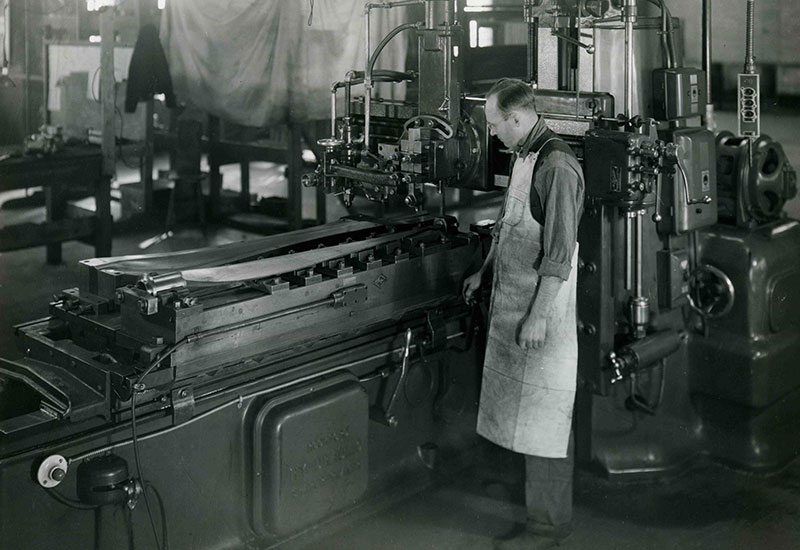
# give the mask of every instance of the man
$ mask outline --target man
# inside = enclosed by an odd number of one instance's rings
[[[511,78],[499,81],[488,93],[485,111],[488,127],[516,156],[503,208],[496,224],[490,252],[480,270],[466,279],[463,286],[464,298],[469,301],[489,268],[493,269],[492,298],[477,429],[478,433],[500,446],[526,455],[526,500],[528,519],[524,532],[498,540],[498,548],[548,548],[569,535],[572,513],[573,452],[571,425],[576,383],[577,358],[576,295],[577,229],[582,210],[584,186],[582,170],[571,148],[547,127],[536,111],[534,91],[526,83]]]

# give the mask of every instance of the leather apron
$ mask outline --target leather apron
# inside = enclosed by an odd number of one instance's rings
[[[576,386],[577,361],[576,292],[577,269],[571,269],[569,279],[562,285],[556,297],[552,316],[547,321],[545,345],[537,349],[524,350],[515,342],[520,324],[527,312],[537,289],[539,276],[536,270],[541,256],[543,227],[532,217],[530,206],[533,170],[538,155],[530,154],[516,160],[496,233],[496,246],[487,343],[482,382],[477,428],[478,434],[503,447],[519,453],[549,458],[563,458],[567,456]],[[577,245],[572,260],[573,267],[577,265]]]

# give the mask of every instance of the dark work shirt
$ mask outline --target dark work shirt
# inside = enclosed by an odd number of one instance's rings
[[[554,276],[567,281],[572,267],[571,262],[576,245],[578,224],[583,210],[584,192],[584,181],[582,169],[576,157],[569,147],[561,141],[562,146],[550,149],[543,158],[539,159],[532,179],[531,200],[533,217],[543,226],[542,237],[542,257],[537,269],[540,276]],[[538,153],[550,138],[557,138],[555,133],[548,129],[541,116],[526,138],[521,142],[517,152],[518,157],[524,157],[532,153]]]

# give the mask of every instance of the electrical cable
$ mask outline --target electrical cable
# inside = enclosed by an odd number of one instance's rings
[[[95,93],[95,87],[94,87],[96,80],[97,75],[99,72],[102,66],[98,66],[95,70],[93,74],[90,88],[91,90],[93,100],[97,103],[101,103],[99,98]]]
[[[137,476],[144,486],[147,484],[144,480],[140,457],[136,424],[135,402],[138,391],[134,390],[131,397],[131,415],[133,446],[136,469],[137,469]],[[141,492],[145,502],[145,507],[147,511],[153,534],[156,544],[156,548],[164,548],[159,541],[151,508],[146,488]]]
[[[49,489],[43,488],[48,495],[60,503],[74,509],[85,510],[94,510],[99,507],[95,505],[89,505],[61,494],[54,488]]]
[[[131,417],[132,439],[137,476],[144,486],[148,484],[144,479],[141,464],[139,449],[139,440],[137,431],[136,416],[136,398],[138,393],[144,391],[143,381],[147,375],[169,356],[176,351],[185,340],[182,340],[170,347],[152,362],[150,366],[138,377],[132,388],[131,401]],[[143,497],[157,548],[162,548],[166,550],[167,547],[160,544],[146,488],[143,491]]]
[[[166,516],[166,512],[163,500],[160,494],[152,483],[147,483],[144,489],[145,493],[149,487],[154,493],[158,502],[160,510],[160,515],[162,530],[162,541],[164,541],[164,549],[169,550],[169,541],[168,526]]]

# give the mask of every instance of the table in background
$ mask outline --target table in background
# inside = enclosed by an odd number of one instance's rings
[[[47,263],[58,264],[62,261],[61,242],[71,240],[80,240],[95,245],[95,255],[99,257],[111,255],[112,237],[112,220],[110,208],[110,179],[103,175],[102,165],[103,159],[100,146],[68,146],[58,153],[42,156],[25,155],[16,156],[0,161],[0,191],[42,187],[45,195],[46,219],[45,223],[23,223],[0,228],[0,251],[7,251],[42,245],[47,246]],[[89,188],[95,199],[95,212],[68,205],[70,187]],[[0,156],[15,152],[14,148],[0,148]]]

